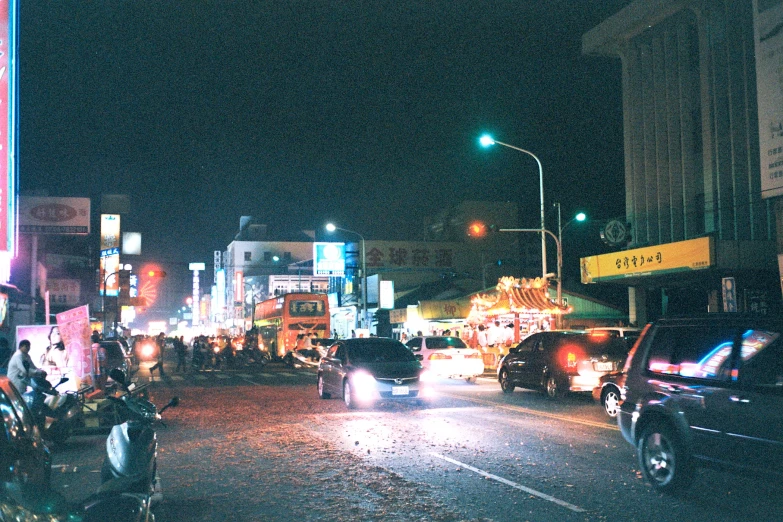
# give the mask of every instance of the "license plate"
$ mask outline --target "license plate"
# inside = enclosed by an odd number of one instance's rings
[[[409,390],[408,386],[394,386],[396,387],[392,387],[392,395],[395,396],[403,395],[407,395],[409,394]]]
[[[613,363],[611,362],[596,362],[598,363],[594,363],[594,367],[595,371],[612,371],[613,369]]]

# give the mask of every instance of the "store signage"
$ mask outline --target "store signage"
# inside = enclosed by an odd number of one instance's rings
[[[715,257],[713,240],[710,236],[696,239],[647,247],[600,255],[581,258],[580,262],[581,270],[581,282],[585,284],[631,277],[640,277],[706,269],[713,266]]]
[[[18,51],[17,2],[13,0],[1,3],[0,14],[0,123],[0,148],[3,158],[0,162],[0,251],[13,252],[15,243],[16,221],[15,222],[17,189],[15,181],[18,175],[16,169],[18,154],[16,139],[18,135],[17,109],[18,63]]]
[[[777,1],[753,0],[755,53],[756,61],[756,79],[758,111],[761,183],[761,198],[777,197],[783,194],[783,79],[780,72],[783,61],[783,34],[780,30],[783,19],[783,3]]]
[[[49,293],[50,303],[56,305],[75,305],[79,304],[80,298],[80,281],[77,279],[47,279],[46,284],[46,289]]]
[[[723,308],[723,312],[737,312],[737,301],[735,281],[734,277],[726,277],[722,279],[722,286]]]
[[[345,243],[315,242],[313,247],[314,271],[314,275],[326,275],[336,277],[341,277],[345,275],[346,255]]]
[[[380,297],[379,298],[379,308],[384,309],[388,309],[390,310],[394,308],[394,281],[390,281],[382,280],[379,284]]]
[[[419,314],[421,319],[428,320],[455,319],[463,319],[467,318],[471,310],[471,304],[469,300],[447,300],[443,301],[421,301],[419,304]]]
[[[119,248],[120,236],[120,214],[101,214],[100,245],[100,250],[102,251],[115,248]]]
[[[28,197],[22,196],[19,200],[19,229],[21,233],[40,234],[85,235],[90,233],[90,198]]]

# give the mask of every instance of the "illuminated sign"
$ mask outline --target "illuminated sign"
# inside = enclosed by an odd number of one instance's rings
[[[580,262],[581,270],[581,282],[585,284],[631,277],[640,277],[706,269],[711,267],[714,263],[714,249],[712,237],[704,237],[696,239],[629,250],[613,253],[581,258]]]
[[[316,242],[314,245],[314,275],[345,276],[346,255],[345,244],[341,243]]]
[[[29,197],[23,196],[19,200],[19,231],[24,233],[43,234],[79,235],[90,234],[90,198]]]
[[[120,215],[116,214],[101,214],[101,227],[100,231],[101,235],[100,240],[100,250],[102,251],[115,248],[119,248],[120,236]]]
[[[380,294],[379,301],[379,308],[384,309],[388,309],[390,310],[394,308],[394,281],[390,281],[382,280],[380,282],[380,286],[379,290]]]
[[[3,158],[0,162],[0,251],[13,253],[15,244],[16,214],[16,168],[18,151],[16,146],[18,107],[16,96],[18,81],[17,49],[19,48],[17,30],[17,2],[13,0],[2,2],[0,12],[0,123],[0,148]]]

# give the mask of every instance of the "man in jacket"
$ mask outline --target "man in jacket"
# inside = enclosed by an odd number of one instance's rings
[[[31,344],[29,340],[25,339],[19,342],[18,348],[14,353],[9,361],[7,375],[20,394],[25,392],[32,376],[38,372],[38,368],[34,364],[29,354]]]

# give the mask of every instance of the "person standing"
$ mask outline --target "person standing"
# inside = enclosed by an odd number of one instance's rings
[[[175,338],[175,347],[177,358],[177,365],[175,371],[186,371],[186,362],[187,348],[184,342],[184,336],[180,336],[179,338]]]
[[[14,353],[9,361],[7,375],[19,392],[21,394],[25,392],[30,382],[31,377],[38,373],[38,369],[33,362],[29,354],[31,344],[29,340],[25,339],[19,342],[18,348]]]

